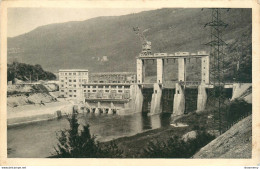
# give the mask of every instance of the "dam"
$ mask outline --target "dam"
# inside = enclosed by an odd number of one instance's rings
[[[83,88],[81,102],[80,109],[79,111],[83,113],[108,114],[128,115],[134,113],[147,112],[148,116],[159,114],[163,112],[171,112],[173,116],[178,116],[191,111],[199,112],[205,110],[209,91],[218,86],[228,89],[232,92],[235,84],[231,83],[219,84],[214,84],[210,82],[210,61],[209,54],[205,51],[200,51],[196,53],[178,52],[171,54],[164,53],[146,54],[141,53],[136,58],[136,81],[120,83],[109,83],[105,82],[99,83],[88,83],[82,84]],[[198,57],[201,61],[201,81],[187,81],[186,78],[187,74],[186,65],[187,60],[198,59]],[[176,60],[178,64],[178,72],[177,81],[165,81],[164,76],[164,63],[169,60]],[[145,75],[145,61],[149,60],[156,61],[156,83],[144,83]]]

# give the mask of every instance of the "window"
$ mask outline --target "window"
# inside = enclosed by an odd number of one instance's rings
[[[87,91],[90,92],[90,90]]]
[[[76,90],[73,91],[76,92]]]
[[[86,92],[86,90],[83,91]]]
[[[96,88],[96,86],[93,86],[93,88]]]
[[[76,97],[76,95],[73,96]]]
[[[70,76],[72,73],[69,73]]]
[[[118,93],[122,93],[122,90],[118,90]]]
[[[73,73],[73,75],[76,75],[76,73]]]
[[[64,92],[64,90],[61,90],[61,92]]]
[[[76,85],[72,85],[75,87],[76,87]]]
[[[122,86],[118,86],[118,88],[122,88]]]
[[[72,82],[72,80],[69,80],[69,82]]]
[[[96,90],[93,90],[93,92],[96,92]]]
[[[86,86],[83,87],[86,88]]]
[[[103,88],[103,86],[98,86],[98,88]]]
[[[72,90],[69,90],[69,92],[72,92]]]
[[[109,90],[105,90],[106,93],[109,93]]]
[[[72,80],[75,82],[76,82],[76,80]]]
[[[61,82],[64,82],[64,80],[61,80]]]
[[[72,97],[72,95],[69,95],[69,97]]]
[[[67,75],[67,73],[64,74]]]

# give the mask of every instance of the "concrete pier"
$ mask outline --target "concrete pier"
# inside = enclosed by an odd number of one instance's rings
[[[108,113],[109,114],[113,114],[113,112],[111,108],[109,108]]]
[[[157,59],[157,83],[159,84],[163,83],[163,59]]]
[[[204,110],[205,110],[207,101],[207,97],[206,88],[204,85],[200,85],[198,88],[198,92],[197,103],[197,108],[196,112],[200,112]]]
[[[236,83],[234,84],[233,85],[233,89],[231,101],[235,100],[236,99],[243,98],[246,102],[251,103],[252,103],[252,93],[250,94],[249,95],[247,91],[249,90],[249,92],[251,87],[252,89],[252,84],[250,83]]]
[[[154,84],[154,91],[152,97],[151,106],[150,113],[147,114],[150,115],[158,114],[162,112],[161,102],[162,92],[162,88],[158,85],[160,84],[155,83],[157,84]]]
[[[144,67],[144,60],[140,59],[137,59],[137,83],[143,83],[144,73],[145,72]]]
[[[178,83],[176,83],[176,89],[175,89],[176,91],[174,96],[173,111],[173,116],[176,116],[184,114],[185,110],[185,101],[184,90],[182,86]]]
[[[184,83],[185,80],[185,78],[186,74],[185,76],[186,70],[185,72],[186,68],[186,59],[184,58],[179,58],[178,61],[178,81],[183,81]]]
[[[203,58],[202,56],[201,63],[201,84],[209,84],[209,56],[204,56]],[[207,53],[203,53],[201,54],[206,54]],[[198,53],[200,54],[202,53]]]
[[[142,112],[143,100],[143,96],[141,86],[136,85],[132,85],[131,88],[132,93],[133,91],[132,95],[133,99],[132,100],[134,101],[130,102],[130,107],[134,107],[134,112],[138,113]]]
[[[100,114],[99,108],[95,108],[95,112],[93,113],[97,114]]]

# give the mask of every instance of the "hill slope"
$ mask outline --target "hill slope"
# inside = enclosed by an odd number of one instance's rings
[[[252,115],[250,115],[236,124],[223,134],[212,141],[204,147],[192,157],[195,158],[251,158],[252,152]]]
[[[210,40],[209,32],[209,28],[204,28],[204,24],[211,20],[211,11],[208,9],[203,10],[199,9],[174,9],[161,9],[114,17],[100,17],[91,19],[84,21],[70,22],[41,26],[30,32],[13,38],[8,38],[8,58],[11,62],[15,57],[18,61],[33,64],[40,64],[45,69],[51,71],[56,71],[61,68],[87,68],[91,71],[135,71],[135,58],[141,50],[141,44],[138,38],[133,31],[133,26],[139,26],[142,30],[150,28],[145,34],[148,40],[152,42],[152,52],[164,52],[173,53],[179,51],[195,52],[201,50],[208,50],[208,46],[202,45]],[[251,29],[251,9],[231,9],[229,12],[223,11],[222,16],[223,20],[230,25],[225,30],[223,37],[228,43],[232,42],[243,33]],[[108,61],[104,62],[99,61],[98,57],[108,56]],[[175,70],[166,70],[170,72]]]

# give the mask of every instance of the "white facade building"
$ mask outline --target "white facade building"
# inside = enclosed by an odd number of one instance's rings
[[[84,69],[62,69],[60,70],[59,71],[59,95],[62,97],[71,98],[69,99],[78,100],[82,100],[83,98],[83,88],[82,84],[84,84],[88,83],[88,70]]]

